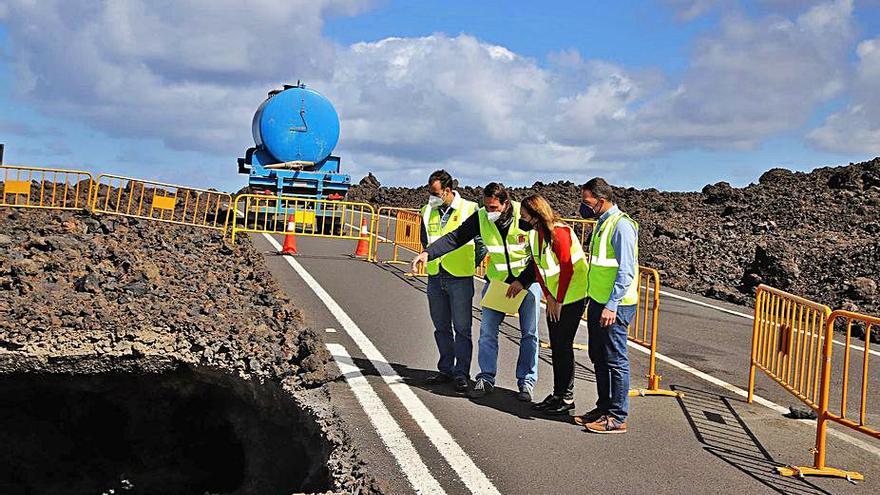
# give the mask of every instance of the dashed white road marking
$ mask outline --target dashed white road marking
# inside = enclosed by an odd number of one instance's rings
[[[364,355],[369,360],[381,377],[441,455],[458,475],[465,487],[475,494],[500,495],[499,491],[431,412],[396,372],[381,353],[358,326],[304,267],[291,257],[285,256],[285,260],[323,303],[340,324],[342,328],[355,343]],[[271,235],[263,234],[266,240],[279,252],[283,248]]]
[[[432,494],[446,494],[438,481],[432,475],[410,440],[356,365],[343,345],[328,342],[326,346],[335,359],[340,371],[383,442],[417,493]]]
[[[337,330],[333,328],[327,328],[326,327],[325,332],[330,333],[337,333]]]

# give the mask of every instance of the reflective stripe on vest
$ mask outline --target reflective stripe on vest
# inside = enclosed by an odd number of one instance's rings
[[[619,268],[611,238],[619,222],[623,219],[632,223],[637,232],[638,224],[627,215],[622,212],[618,212],[604,221],[596,232],[595,229],[591,237],[590,248],[591,255],[588,276],[588,294],[590,298],[601,304],[607,303],[610,298]],[[638,300],[639,275],[638,268],[638,246],[636,242],[634,257],[635,263],[634,278],[620,304],[625,305],[637,304]]]
[[[501,234],[494,222],[489,221],[485,207],[478,210],[480,229],[480,234],[487,249],[489,260],[487,271],[487,276],[490,280],[505,281],[510,273],[515,277],[521,274],[528,262],[528,233],[519,228],[520,214],[520,203],[512,200],[510,204],[513,209],[512,220],[506,237],[502,238]],[[505,242],[508,246],[505,251]]]
[[[571,240],[570,254],[573,267],[573,274],[562,303],[567,304],[581,300],[587,295],[587,278],[588,268],[584,251],[578,238],[571,227],[565,224],[561,224],[557,226],[565,226],[569,232]],[[549,242],[544,243],[543,250],[539,250],[539,242],[537,230],[533,230],[530,234],[530,250],[543,278],[547,290],[556,298],[559,286],[559,275],[561,270],[558,259]]]
[[[441,237],[458,228],[477,208],[477,204],[462,198],[458,192],[454,192],[454,199],[447,213],[450,217],[443,226],[439,210],[426,205],[421,210],[422,221],[428,236],[428,243],[431,244]],[[475,243],[472,239],[466,244],[438,258],[427,263],[426,270],[429,275],[439,275],[441,265],[449,274],[459,277],[473,276],[475,272]]]

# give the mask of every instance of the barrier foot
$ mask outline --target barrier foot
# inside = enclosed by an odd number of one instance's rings
[[[841,470],[841,469],[827,467],[819,469],[813,467],[791,466],[776,467],[778,474],[785,476],[796,476],[800,478],[807,476],[817,476],[842,478],[853,483],[864,480],[864,476],[858,472]]]
[[[575,350],[586,351],[588,350],[588,346],[583,344],[578,344],[576,343],[571,346]],[[540,347],[546,349],[551,347],[549,343],[545,341],[540,341],[539,343]],[[507,315],[510,316],[517,316],[515,315]]]
[[[651,390],[653,389],[631,389],[628,394],[631,397],[658,396],[683,397],[682,393],[669,390],[661,389]]]
[[[649,396],[683,397],[683,393],[674,391],[662,389],[660,388],[661,376],[656,374],[650,374],[645,376],[648,378],[648,388],[644,389],[634,389],[630,390],[628,395],[631,397],[642,396],[640,397]]]

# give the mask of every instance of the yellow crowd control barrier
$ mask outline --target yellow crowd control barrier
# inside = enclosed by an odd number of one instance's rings
[[[368,228],[373,226],[376,215],[373,206],[365,203],[325,200],[287,196],[282,197],[253,194],[238,194],[234,201],[234,210],[238,213],[232,219],[232,243],[238,233],[284,234],[288,232],[288,220],[293,216],[297,235],[316,237],[358,240],[372,238]],[[366,260],[374,261],[373,242],[370,241]],[[362,230],[367,230],[366,234],[362,234]]]
[[[826,342],[825,327],[832,310],[826,306],[762,284],[756,294],[749,379],[749,403],[753,399],[756,370],[760,370],[810,407],[817,409],[822,386],[821,379],[825,343],[830,344],[830,340]]]
[[[639,298],[636,308],[636,313],[628,328],[628,340],[649,350],[649,363],[648,372],[645,376],[649,382],[647,388],[630,390],[630,396],[667,396],[678,397],[680,393],[669,390],[661,389],[660,384],[662,376],[656,373],[656,362],[660,299],[660,277],[658,271],[644,266],[639,266]]]
[[[589,243],[593,230],[597,223],[595,220],[578,219],[570,218],[564,218],[561,220],[572,227],[576,235],[580,239],[581,245],[586,247]]]
[[[227,227],[232,200],[231,195],[227,193],[107,174],[100,174],[97,179],[92,199],[92,209],[97,212],[206,228],[225,231]]]
[[[660,388],[662,376],[656,373],[656,359],[658,339],[658,330],[660,303],[660,279],[659,272],[647,267],[639,266],[639,299],[636,306],[636,313],[628,328],[628,341],[645,348],[649,351],[649,357],[648,372],[645,376],[648,381],[647,388],[633,389],[629,391],[629,396],[665,396],[676,397],[682,395],[677,392]],[[589,347],[577,343],[573,345],[574,349],[586,351]],[[550,344],[542,341],[541,346],[548,349]],[[587,312],[582,317],[583,321],[588,321]]]
[[[378,250],[380,244],[391,244],[392,248],[391,259],[383,261],[387,263],[398,264],[408,264],[409,262],[400,259],[400,247],[418,254],[422,249],[420,233],[421,229],[421,218],[419,214],[419,210],[406,208],[388,207],[379,207],[373,222],[373,240],[375,247],[375,257],[378,262]],[[424,268],[420,273],[415,275],[424,275]]]
[[[791,466],[778,468],[778,472],[785,476],[804,476],[811,475],[846,478],[851,481],[863,480],[865,476],[856,472],[826,466],[827,438],[828,421],[833,422],[880,440],[880,430],[877,425],[869,425],[868,408],[869,392],[871,388],[871,378],[875,378],[873,386],[877,387],[876,378],[870,374],[870,336],[873,328],[880,327],[880,318],[842,310],[836,310],[827,315],[827,320],[823,328],[824,338],[819,347],[821,351],[820,375],[818,379],[818,391],[817,402],[810,404],[817,412],[817,425],[815,446],[812,450],[814,454],[814,464],[810,466]],[[833,366],[834,347],[832,342],[836,326],[844,330],[845,340],[842,363],[839,367]],[[853,418],[847,414],[851,400],[848,390],[851,380],[851,372],[854,367],[857,371],[859,396],[854,405],[858,408]],[[853,357],[852,336],[854,324],[861,326],[865,336],[864,347],[856,352],[860,355]],[[832,395],[835,399],[833,407],[831,401]],[[831,384],[839,385],[839,391]]]
[[[88,206],[94,184],[93,176],[88,172],[84,171],[49,168],[14,166],[0,166],[2,176],[0,206],[8,206],[32,208],[72,210]]]
[[[758,288],[756,296],[748,393],[748,403],[753,401],[756,370],[762,371],[786,390],[817,412],[818,419],[813,467],[780,467],[776,469],[782,476],[798,476],[815,475],[860,480],[864,478],[860,473],[829,467],[825,465],[827,424],[831,420],[880,439],[880,432],[865,425],[865,407],[867,400],[870,339],[866,339],[863,366],[859,421],[847,419],[847,392],[851,351],[850,345],[853,320],[867,324],[869,332],[872,325],[880,324],[878,319],[843,311],[832,311],[829,307],[762,284]],[[829,409],[831,389],[832,361],[834,326],[838,320],[846,320],[846,347],[844,359],[842,388],[838,392],[841,398],[840,407],[836,413]]]

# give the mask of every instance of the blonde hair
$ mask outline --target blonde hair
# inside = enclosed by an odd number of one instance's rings
[[[556,241],[556,237],[554,227],[557,223],[562,223],[562,219],[558,215],[552,208],[547,200],[539,194],[534,194],[524,199],[521,203],[521,207],[525,209],[531,217],[538,219],[538,224],[537,228],[543,233],[543,239],[548,240],[548,244],[552,246]]]

